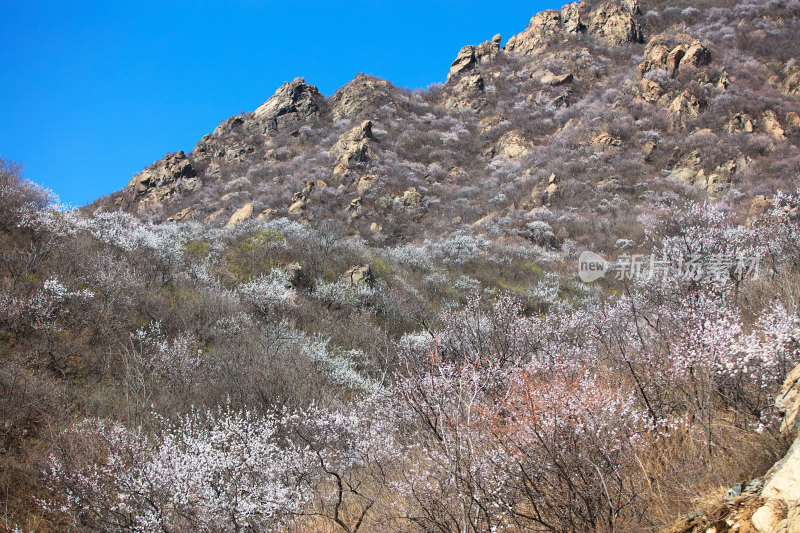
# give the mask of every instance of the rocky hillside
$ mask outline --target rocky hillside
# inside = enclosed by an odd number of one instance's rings
[[[218,225],[237,224],[249,218],[272,219],[288,217],[303,221],[330,219],[373,242],[390,244],[451,232],[488,232],[498,235],[521,235],[531,221],[546,221],[562,239],[585,240],[591,232],[586,224],[600,213],[611,229],[606,240],[635,239],[640,232],[637,216],[669,198],[719,199],[745,215],[752,199],[792,186],[800,172],[800,64],[800,9],[794,1],[712,0],[667,3],[656,0],[584,1],[534,15],[526,29],[503,43],[500,34],[481,44],[464,46],[455,57],[445,84],[410,92],[363,73],[328,98],[302,78],[285,83],[257,110],[228,119],[202,138],[190,153],[170,153],[133,178],[123,190],[93,206],[126,210],[154,220],[194,221]]]

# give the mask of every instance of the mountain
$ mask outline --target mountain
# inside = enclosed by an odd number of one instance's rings
[[[791,186],[800,171],[798,98],[800,74],[797,19],[793,4],[769,2],[583,2],[534,15],[526,29],[503,43],[499,35],[481,44],[464,46],[455,57],[445,84],[411,92],[362,73],[328,99],[302,78],[285,83],[257,110],[228,119],[202,138],[191,153],[173,152],[135,176],[125,189],[95,203],[94,208],[123,209],[152,220],[196,221],[216,225],[240,222],[248,217],[273,219],[287,216],[304,222],[331,218],[373,242],[390,243],[490,226],[504,234],[519,234],[531,220],[546,219],[563,238],[582,239],[584,224],[603,208],[603,217],[626,229],[611,237],[630,238],[638,215],[659,197],[721,200],[745,215],[751,200]]]

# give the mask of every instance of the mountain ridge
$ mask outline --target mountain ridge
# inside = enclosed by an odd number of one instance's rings
[[[722,7],[679,9],[678,24],[669,24],[652,9],[660,4],[635,1],[589,2],[585,0],[535,14],[525,30],[509,39],[504,48],[499,35],[478,45],[466,45],[457,54],[444,85],[425,91],[405,91],[384,80],[362,73],[327,98],[301,77],[285,83],[255,111],[229,118],[200,140],[191,153],[173,152],[135,176],[123,190],[93,204],[90,209],[122,209],[160,220],[229,224],[232,215],[252,203],[253,217],[335,218],[361,236],[384,238],[374,227],[385,219],[408,240],[432,225],[440,232],[460,231],[470,224],[511,214],[516,232],[542,208],[587,208],[589,202],[566,205],[557,190],[591,187],[591,202],[609,201],[644,180],[652,190],[666,187],[686,198],[724,197],[741,182],[741,189],[751,189],[746,167],[767,163],[777,144],[788,143],[794,169],[800,120],[796,112],[797,68],[791,61],[772,77],[777,90],[764,90],[778,104],[755,113],[721,108],[722,97],[738,91],[726,44],[703,38],[706,24]],[[715,149],[712,157],[701,157],[688,144],[724,145],[723,138],[741,133],[770,136],[771,140],[759,139],[761,158],[749,154],[755,150],[739,136],[736,149]],[[545,161],[546,171],[535,153],[558,149],[571,152],[595,168],[576,172],[573,163]],[[357,124],[368,120],[375,124],[376,136],[347,145],[343,140]],[[421,196],[418,208],[395,209],[412,190]],[[636,168],[613,153],[632,149],[641,160]],[[470,195],[477,182],[482,193],[473,202],[457,197]],[[750,196],[773,195],[775,185]],[[467,205],[450,214],[454,199]],[[753,104],[737,93],[740,107]],[[549,187],[551,192],[543,199],[539,191]],[[742,214],[749,209],[732,200]],[[790,172],[774,178],[785,183]],[[319,185],[304,193],[309,181]],[[621,180],[620,169],[632,175]],[[607,160],[597,168],[596,159]]]

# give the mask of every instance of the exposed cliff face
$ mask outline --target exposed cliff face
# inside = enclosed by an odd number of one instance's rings
[[[799,128],[796,60],[781,63],[745,50],[731,39],[751,17],[791,41],[797,13],[718,3],[704,9],[667,7],[659,2],[585,0],[534,15],[526,29],[503,44],[499,34],[482,43],[464,46],[455,56],[444,84],[425,91],[406,91],[377,78],[362,73],[327,99],[312,85],[299,78],[284,84],[255,111],[228,119],[201,140],[190,154],[171,154],[142,172],[121,192],[97,205],[126,209],[161,220],[203,220],[220,225],[248,203],[263,217],[340,218],[365,237],[373,238],[377,226],[403,227],[425,221],[417,230],[455,231],[461,225],[496,219],[511,220],[514,232],[538,215],[528,209],[531,192],[551,175],[559,175],[561,194],[545,202],[551,211],[590,210],[608,201],[637,205],[638,189],[669,190],[677,196],[724,198],[744,210],[754,196],[770,194],[797,173]],[[424,196],[413,217],[392,207],[396,198],[413,188]],[[325,192],[308,196],[299,210],[293,197],[308,180],[332,185]],[[676,8],[681,17],[667,18]],[[769,186],[759,176],[770,175]],[[368,136],[361,126],[370,123]]]
[[[191,163],[184,153],[180,151],[166,155],[163,159],[154,163],[130,181],[125,190],[138,204],[138,212],[145,212],[153,205],[171,200],[175,195],[194,191],[199,189],[202,185]]]
[[[526,30],[510,39],[506,47],[507,51],[528,54],[534,54],[543,51],[547,45],[573,34],[586,32],[612,45],[641,42],[644,32],[635,17],[638,13],[638,4],[634,6],[628,2],[616,3],[608,2],[592,10],[582,2],[567,4],[559,11],[551,10],[545,11],[534,16]]]

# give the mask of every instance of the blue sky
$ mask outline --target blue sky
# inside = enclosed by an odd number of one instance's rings
[[[203,134],[211,132],[221,119],[258,107],[283,82],[301,75],[328,96],[360,72],[376,75],[403,87],[416,88],[443,81],[461,45],[481,43],[499,32],[505,40],[524,29],[533,13],[549,8],[560,8],[561,0],[507,1],[497,4],[484,1],[301,1],[162,2],[150,1],[86,2],[0,0],[0,156],[22,163],[26,177],[55,191],[66,202],[79,206],[125,186],[133,175],[169,151],[190,151]]]

